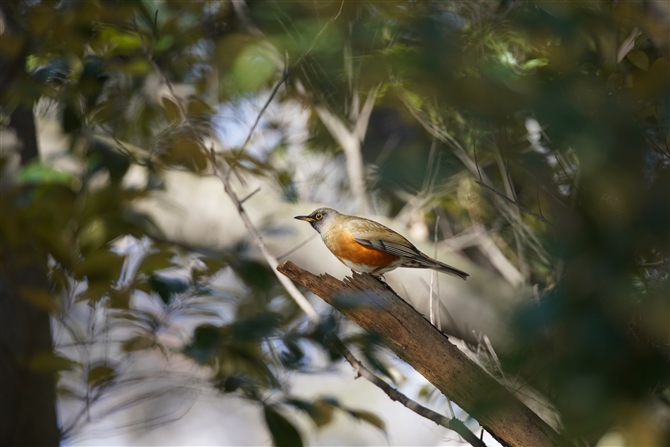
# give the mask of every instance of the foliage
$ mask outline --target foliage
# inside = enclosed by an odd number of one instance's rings
[[[630,2],[538,3],[516,2],[251,2],[237,11],[230,2],[127,2],[104,0],[93,2],[7,2],[1,53],[8,74],[3,75],[2,112],[5,125],[17,106],[47,105],[67,137],[67,154],[78,167],[67,173],[38,162],[21,167],[13,187],[2,181],[2,265],[38,261],[49,268],[53,290],[24,289],[21,298],[53,315],[77,346],[107,337],[121,324],[134,335],[119,342],[118,352],[98,365],[75,349],[29,360],[35,369],[60,371],[62,398],[77,398],[85,409],[106,392],[124,386],[123,363],[145,351],[189,357],[211,372],[211,386],[259,403],[276,446],[302,443],[284,408],[293,406],[309,415],[318,428],[330,421],[334,407],[383,429],[379,419],[327,400],[301,401],[292,397],[282,378],[294,371],[317,372],[306,346],[316,346],[332,362],[340,360],[323,335],[342,330],[334,318],[312,328],[266,268],[240,246],[208,256],[164,240],[153,221],[135,210],[136,201],[161,188],[168,169],[206,175],[209,168],[209,139],[221,104],[236,105],[275,86],[286,68],[291,74],[275,101],[327,108],[343,121],[357,114],[360,98],[380,86],[362,147],[367,186],[381,208],[393,215],[420,214],[430,227],[437,215],[446,216],[453,234],[481,224],[538,296],[514,313],[515,341],[509,350],[499,353],[505,368],[545,393],[559,411],[568,434],[594,442],[615,425],[627,427],[644,413],[649,396],[667,396],[670,359],[667,330],[670,245],[668,117],[670,112],[667,20]],[[285,134],[276,145],[252,151],[242,144],[220,154],[241,175],[265,176],[286,191],[285,197],[298,201],[295,178],[300,168],[277,163],[286,151]],[[337,155],[335,139],[314,112],[310,121],[309,151]],[[191,336],[180,345],[166,345],[159,335],[186,313],[197,318]],[[373,336],[348,338],[379,372],[390,377]],[[104,332],[78,327],[74,315],[80,307],[103,319]],[[244,285],[238,294],[220,293],[216,280],[227,271]],[[145,170],[146,182],[131,185],[124,178],[136,166]],[[63,431],[72,436],[85,420],[84,412]],[[136,308],[138,295],[155,303],[152,311]],[[122,241],[133,241],[136,252],[122,252]],[[3,154],[3,176],[9,178],[9,157]],[[345,184],[337,192],[346,204],[349,193]]]

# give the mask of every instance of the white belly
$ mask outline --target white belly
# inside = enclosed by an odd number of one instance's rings
[[[376,269],[373,267],[355,264],[351,262],[344,259],[338,258],[341,262],[349,268],[355,271],[367,273],[371,272]]]

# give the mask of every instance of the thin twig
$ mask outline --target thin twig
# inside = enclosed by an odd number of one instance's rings
[[[540,201],[539,192],[539,185],[537,179],[537,175],[533,175],[535,176],[536,196],[536,200],[538,204],[538,208],[541,216],[544,217],[543,214]]]
[[[277,257],[278,261],[288,256],[302,247],[315,238],[319,235],[318,233],[314,233],[311,235],[303,241],[287,251],[278,256]]]
[[[410,399],[369,370],[357,359],[353,355],[340,339],[336,338],[330,338],[335,347],[353,367],[359,375],[365,378],[378,387],[388,395],[391,400],[396,401],[423,417],[432,421],[439,425],[456,432],[474,447],[486,447],[485,443],[472,433],[463,422],[454,417],[450,419]]]
[[[279,264],[276,258],[270,253],[265,244],[260,233],[252,223],[237,195],[231,186],[229,172],[225,173],[216,160],[216,155],[212,149],[210,156],[215,175],[220,179],[223,184],[224,190],[229,197],[233,202],[244,224],[251,236],[255,244],[260,250],[263,256],[285,289],[298,305],[309,317],[313,322],[318,323],[320,317],[312,305],[289,279],[285,276],[279,273],[276,268]]]
[[[478,162],[476,150],[476,139],[473,145],[474,154],[475,162],[477,170],[479,177],[479,181],[482,182],[482,177],[480,169]]]
[[[247,195],[247,196],[240,200],[240,204],[242,204],[244,203],[254,195],[260,191],[261,189],[261,187],[257,187],[256,189]]]
[[[334,22],[340,15],[342,11],[345,0],[342,0],[340,7],[336,15],[331,18],[317,34],[310,45],[306,52],[301,55],[293,66],[297,66],[312,50],[315,46],[320,36],[323,34],[330,24]]]
[[[545,218],[540,215],[529,210],[527,208],[515,201],[510,199],[505,195],[501,193],[493,188],[479,181],[474,181],[479,185],[488,190],[489,190],[502,198],[508,202],[516,206],[528,214],[534,217],[551,226],[555,225],[549,221]]]
[[[234,159],[230,164],[228,175],[233,172],[252,137],[259,123],[261,118],[272,101],[273,100],[282,84],[286,82],[290,73],[288,67],[286,67],[281,78],[272,90],[270,95],[257,116],[255,121],[250,129],[248,134],[243,144]]]
[[[439,315],[439,307],[437,304],[438,298],[437,294],[433,293],[436,274],[435,270],[431,270],[431,276],[429,292],[429,308],[430,322],[440,330],[441,330],[441,325]],[[438,228],[440,216],[437,216],[435,226],[435,232],[434,230],[435,238],[434,257],[437,258],[438,236]],[[437,308],[437,312],[435,312],[435,308]]]

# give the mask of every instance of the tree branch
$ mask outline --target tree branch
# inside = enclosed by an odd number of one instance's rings
[[[368,275],[355,274],[340,281],[327,274],[316,276],[288,261],[278,267],[279,271],[319,296],[364,329],[381,335],[386,340],[386,345],[402,359],[412,366],[443,393],[473,417],[502,444],[508,446],[563,446],[571,444],[557,433],[538,416],[507,391],[504,387],[468,358],[428,321],[385,284]],[[358,300],[359,306],[343,305],[341,298],[354,295]]]
[[[456,432],[474,447],[486,447],[486,444],[481,440],[471,431],[467,427],[462,421],[454,417],[450,419],[440,414],[413,401],[366,368],[349,350],[339,338],[330,336],[330,339],[337,351],[341,353],[344,357],[360,375],[378,387],[388,395],[391,400],[399,402],[409,409],[423,417],[432,421],[439,425]]]

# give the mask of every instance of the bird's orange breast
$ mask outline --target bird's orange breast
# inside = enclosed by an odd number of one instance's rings
[[[333,254],[341,260],[346,260],[350,263],[362,266],[374,267],[374,268],[386,266],[397,260],[397,256],[372,248],[363,245],[357,242],[351,233],[346,230],[332,230],[325,241],[327,246]]]

